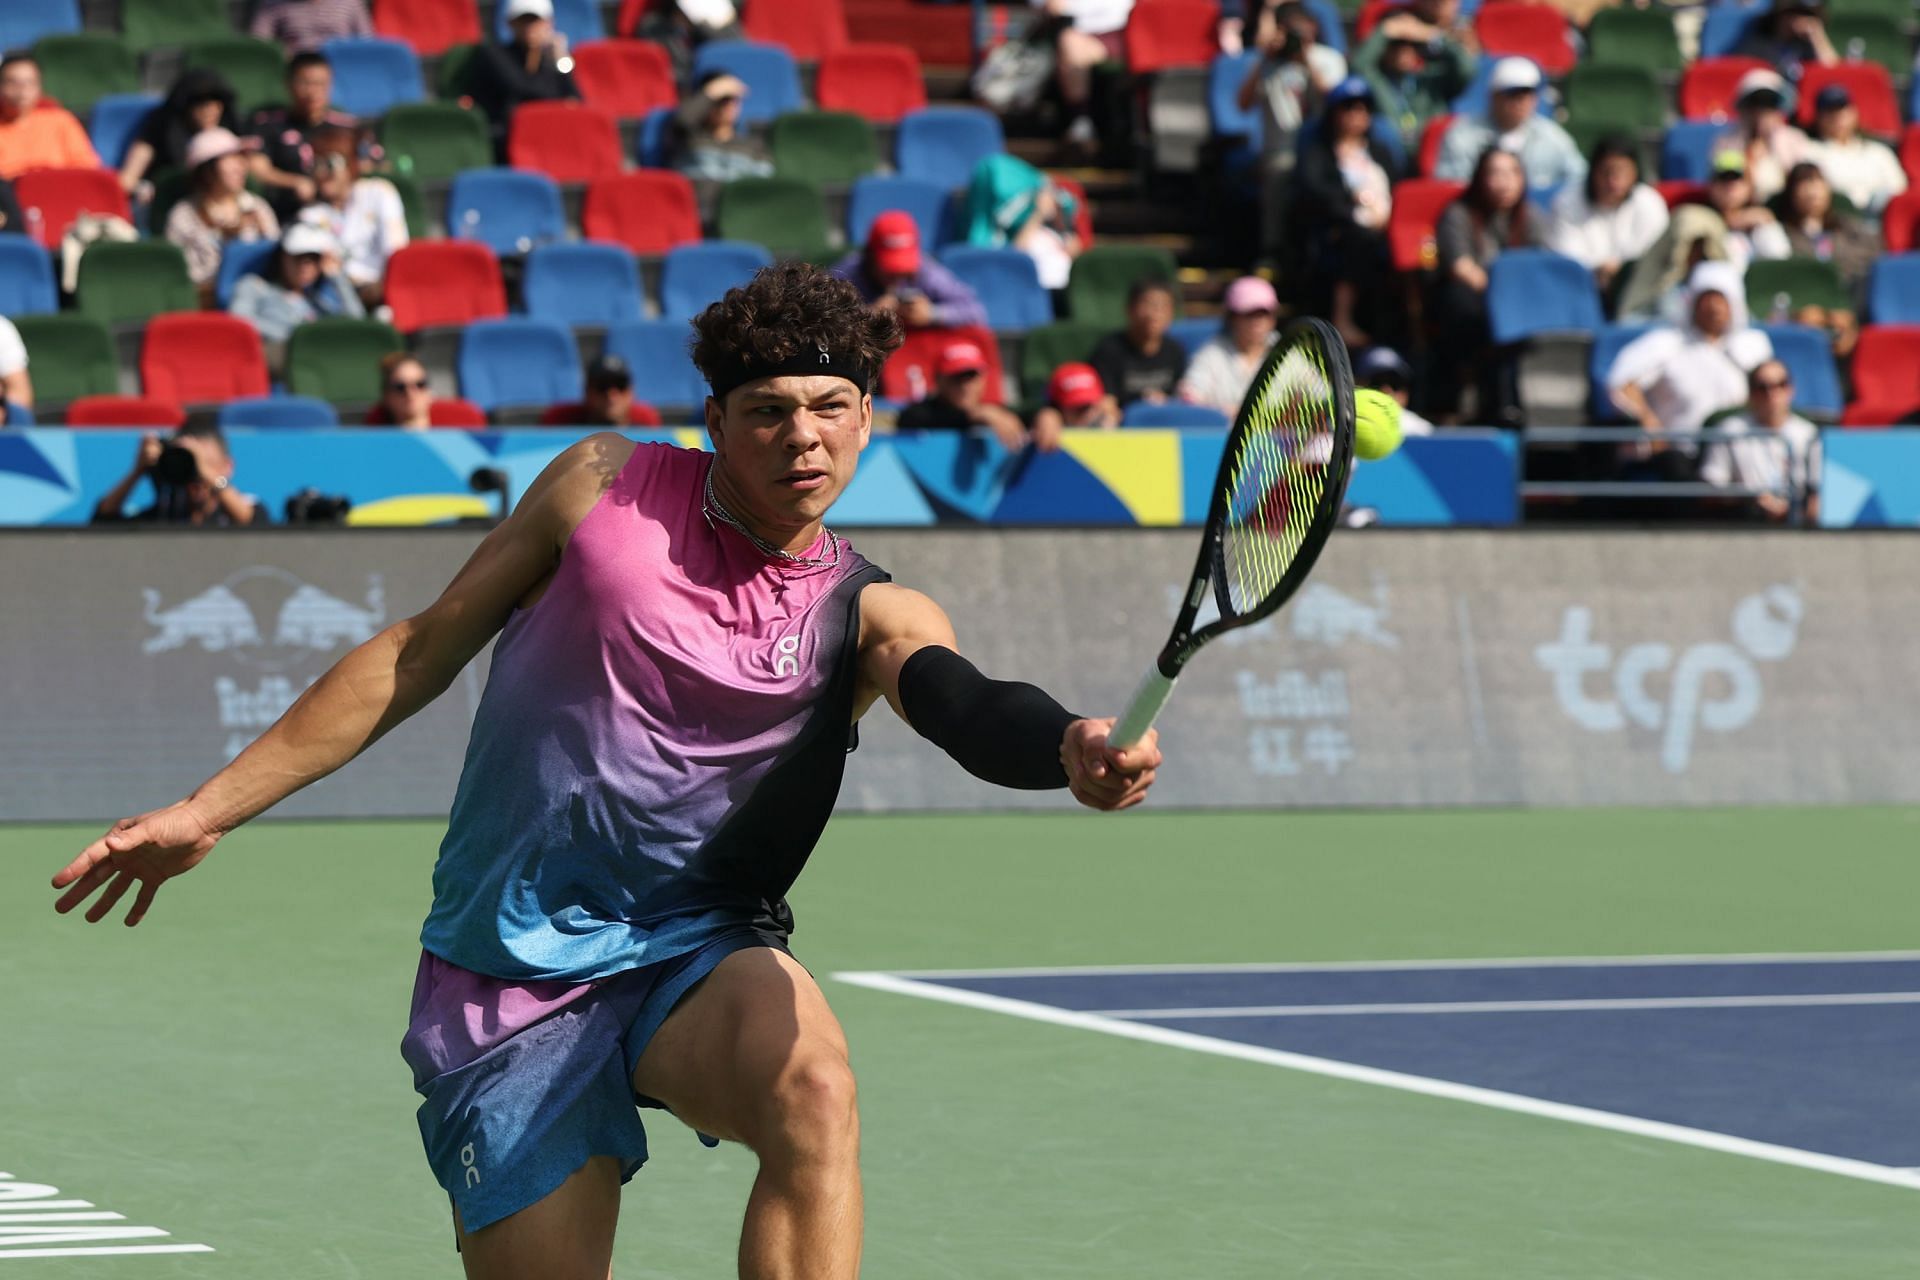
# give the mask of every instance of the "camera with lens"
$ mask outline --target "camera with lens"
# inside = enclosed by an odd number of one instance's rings
[[[152,468],[152,477],[158,483],[177,488],[183,487],[199,478],[199,461],[192,451],[180,445],[170,443],[164,447]]]
[[[288,497],[284,508],[286,522],[291,525],[344,524],[351,509],[351,501],[343,495],[324,495],[312,488],[306,488]]]

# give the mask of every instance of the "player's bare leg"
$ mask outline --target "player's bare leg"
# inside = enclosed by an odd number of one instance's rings
[[[759,1157],[760,1171],[747,1207],[739,1263],[743,1280],[853,1280],[859,1269],[862,1222],[855,1088],[843,1032],[817,985],[796,960],[772,948],[756,947],[730,954],[672,1013],[654,1037],[633,1073],[635,1090],[667,1104],[683,1122],[713,1136],[744,1143]]]
[[[469,1280],[610,1280],[612,1251],[621,1191],[618,1161],[609,1156],[594,1156],[543,1199],[471,1234],[460,1229],[460,1251]]]

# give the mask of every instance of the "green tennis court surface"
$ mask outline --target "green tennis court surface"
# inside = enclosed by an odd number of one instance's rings
[[[1444,1097],[826,980],[861,1073],[869,1221],[866,1274],[888,1280],[1007,1277],[1325,1277],[1910,1280],[1920,1249],[1920,1190]],[[264,824],[233,836],[199,872],[169,887],[139,930],[55,918],[45,880],[95,828],[0,827],[0,927],[9,941],[0,1171],[94,1206],[32,1211],[0,1184],[0,1258],[7,1276],[411,1277],[458,1274],[444,1204],[420,1157],[407,1072],[397,1056],[438,828],[428,823]],[[836,820],[795,896],[797,953],[818,973],[1557,957],[1893,952],[1920,946],[1919,811],[1779,811],[843,818]],[[737,1148],[708,1152],[669,1119],[649,1116],[654,1156],[626,1193],[616,1275],[679,1280],[729,1276],[752,1160]],[[1830,1111],[1837,1147],[1890,1163],[1904,1147],[1877,1147],[1855,1084],[1827,1090],[1815,1084],[1776,1105],[1815,1144]],[[1871,1024],[1807,1022],[1798,1040],[1843,1062],[1896,1051],[1910,1032],[1880,999]],[[1692,1072],[1693,1107],[1711,1108],[1779,1072],[1753,1048]],[[1475,1010],[1457,1025],[1494,1072],[1518,1052]],[[9,1258],[20,1250],[189,1245],[214,1252]],[[146,1226],[168,1234],[28,1244],[28,1226],[73,1234]],[[1105,989],[1083,1000],[1125,1018],[1160,1014]],[[1173,1025],[1227,1036],[1222,1019],[1188,1008]],[[121,1219],[28,1223],[27,1216],[103,1212]],[[1046,987],[1020,999],[1069,1006],[1077,994]],[[1299,1019],[1349,1035],[1367,1017]]]

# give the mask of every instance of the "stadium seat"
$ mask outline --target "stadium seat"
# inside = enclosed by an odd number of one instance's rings
[[[1671,11],[1663,8],[1641,8],[1623,7],[1602,9],[1595,14],[1588,28],[1589,61],[1593,64],[1638,67],[1663,76],[1679,75],[1687,63],[1678,40]]]
[[[157,48],[183,46],[203,41],[217,40],[233,36],[234,24],[225,0],[123,0],[120,9],[120,25],[129,46],[135,51],[144,53]]]
[[[1432,176],[1447,132],[1458,118],[1457,114],[1449,112],[1432,118],[1423,126],[1415,163],[1415,172],[1420,176]]]
[[[863,41],[895,43],[912,48],[924,67],[954,70],[968,70],[976,56],[974,18],[970,6],[918,3],[913,0],[845,0],[850,30],[857,31]]]
[[[950,190],[966,187],[977,163],[982,159],[1005,151],[1005,139],[999,119],[984,109],[966,106],[934,106],[910,114],[902,118],[896,141],[896,167],[901,176],[925,180]]]
[[[542,245],[528,254],[521,290],[527,316],[572,327],[603,327],[643,317],[644,307],[640,277],[634,256],[622,247],[610,244],[575,243]]]
[[[769,140],[776,176],[803,180],[818,186],[848,185],[882,167],[872,124],[857,114],[829,111],[802,111],[789,113],[776,119],[771,126]]]
[[[218,73],[234,90],[236,107],[242,118],[261,108],[281,101],[285,98],[284,79],[285,57],[279,45],[238,35],[230,31],[222,38],[198,40],[186,46],[182,53],[182,65],[187,68],[209,70]]]
[[[26,220],[26,229],[47,249],[57,249],[66,231],[82,213],[116,216],[131,221],[132,212],[116,173],[106,168],[42,168],[23,173],[14,180],[15,195]]]
[[[1091,246],[1095,243],[1095,233],[1092,214],[1092,206],[1084,187],[1079,181],[1057,171],[1050,175],[1052,185],[1071,200],[1075,213],[1075,231],[1083,248]]]
[[[1920,324],[1920,253],[1896,252],[1878,258],[1874,263],[1870,279],[1867,318],[1878,324]],[[1911,235],[1912,226],[1909,220],[1906,234]]]
[[[1910,0],[1834,0],[1828,7],[1833,18],[1849,18],[1863,16],[1885,17],[1898,21],[1906,21],[1914,17]]]
[[[75,301],[78,311],[105,325],[137,323],[164,312],[191,311],[199,305],[198,293],[188,276],[185,256],[177,246],[162,239],[132,242],[97,241],[86,250],[80,261]]]
[[[1567,114],[1566,127],[1584,152],[1589,151],[1593,143],[1606,134],[1618,132],[1635,139],[1665,128],[1668,99],[1653,71],[1643,67],[1586,63],[1573,68],[1563,88]]]
[[[603,350],[628,362],[637,396],[663,410],[667,421],[696,414],[710,391],[690,356],[690,331],[684,320],[632,320],[608,327]]]
[[[1770,324],[1760,326],[1772,343],[1774,355],[1787,366],[1795,384],[1793,406],[1798,412],[1818,422],[1834,422],[1844,408],[1839,372],[1833,354],[1831,337],[1825,330],[1796,324]]]
[[[145,93],[108,94],[95,102],[88,117],[88,128],[90,139],[104,166],[115,170],[123,163],[126,152],[150,113],[162,101],[159,95]]]
[[[752,242],[764,245],[776,258],[797,258],[818,262],[831,253],[825,206],[818,189],[804,180],[777,178],[743,178],[722,185],[715,210],[715,232],[720,239]]]
[[[1651,184],[1661,196],[1670,211],[1684,203],[1705,201],[1708,193],[1707,184],[1693,179],[1660,179]]]
[[[602,21],[598,0],[553,0],[553,24],[557,32],[564,36],[568,46],[572,47],[605,38],[606,34]],[[497,7],[494,36],[503,44],[510,42],[512,37],[511,27],[506,18],[507,5],[502,4]]]
[[[1911,42],[1905,34],[1902,24],[1912,18],[1898,19],[1878,14],[1845,15],[1836,13],[1826,22],[1827,35],[1843,58],[1852,61],[1867,61],[1880,65],[1897,78],[1911,72],[1914,60]]]
[[[1809,257],[1794,257],[1774,260],[1755,260],[1748,265],[1745,283],[1749,312],[1757,321],[1769,318],[1778,305],[1784,305],[1790,315],[1807,306],[1836,310],[1851,310],[1852,301],[1834,266],[1829,262]]]
[[[1237,54],[1217,53],[1209,65],[1208,100],[1211,133],[1214,138],[1239,143],[1258,144],[1263,136],[1262,109],[1257,101],[1249,108],[1241,108],[1238,101],[1240,87],[1261,57],[1256,51],[1248,50]]]
[[[440,56],[456,45],[477,45],[482,38],[477,6],[470,0],[375,0],[372,17],[374,28],[379,35],[403,41],[423,56]]]
[[[1920,190],[1910,186],[1908,191],[1892,199],[1882,211],[1882,231],[1885,247],[1890,253],[1901,254],[1912,250],[1920,238]]]
[[[742,105],[741,120],[749,124],[765,123],[786,112],[804,109],[805,101],[797,66],[793,57],[784,47],[743,40],[726,40],[703,43],[694,55],[693,74],[695,80],[711,71],[724,71],[737,77],[747,84],[749,93]]]
[[[102,394],[78,397],[67,405],[62,420],[68,428],[111,428],[148,427],[176,429],[185,423],[186,413],[178,403],[166,399]]]
[[[484,244],[452,240],[411,242],[394,253],[387,264],[386,297],[395,327],[406,334],[425,327],[456,326],[475,320],[504,316],[507,311],[505,291],[498,259]]]
[[[935,369],[941,354],[952,342],[968,341],[979,347],[988,362],[984,372],[987,401],[997,404],[1008,403],[1007,388],[1001,364],[998,344],[990,330],[970,326],[966,327],[912,329],[907,332],[905,342],[887,361],[880,374],[878,396],[907,404],[931,393],[936,381]]]
[[[410,239],[427,239],[432,232],[429,220],[426,199],[419,181],[410,173],[389,171],[381,175],[393,185],[400,199]]]
[[[594,181],[585,192],[582,230],[586,239],[622,245],[635,254],[660,255],[678,245],[701,239],[701,228],[697,201],[690,181],[678,172],[662,170],[640,170]]]
[[[663,107],[651,111],[641,120],[634,143],[634,158],[644,168],[665,169],[673,163],[670,153],[676,109]]]
[[[1168,336],[1181,344],[1190,355],[1223,331],[1223,318],[1218,315],[1175,318],[1169,329]]]
[[[434,74],[434,95],[442,101],[457,102],[472,95],[469,77],[479,48],[477,44],[462,43],[451,46],[442,54]]]
[[[927,106],[924,76],[919,59],[911,48],[899,44],[850,44],[823,57],[816,74],[815,93],[821,110],[852,112],[874,123],[895,124],[908,113]]]
[[[296,395],[318,398],[337,405],[367,405],[379,400],[382,393],[378,363],[384,356],[405,346],[400,335],[390,324],[370,319],[327,318],[296,327],[289,338],[286,361],[286,387]]]
[[[1437,179],[1413,178],[1404,180],[1394,186],[1387,235],[1391,259],[1395,270],[1408,272],[1431,268],[1437,261],[1436,229],[1440,215],[1467,189],[1464,182]]]
[[[1705,21],[1700,34],[1699,58],[1720,58],[1730,56],[1745,38],[1752,24],[1767,13],[1771,0],[1718,0],[1705,6]]]
[[[42,37],[32,49],[41,66],[44,92],[77,115],[84,116],[102,97],[141,92],[143,87],[137,62],[127,45],[117,36],[93,32]]]
[[[750,40],[784,47],[797,59],[815,63],[849,44],[847,19],[841,0],[750,0],[744,11],[743,34]]]
[[[16,3],[0,6],[0,49],[25,49],[44,36],[76,33],[82,29],[82,17],[78,0],[37,0],[33,3]]]
[[[277,251],[277,242],[272,240],[244,241],[235,240],[227,242],[223,249],[218,272],[215,278],[215,300],[219,308],[225,309],[230,306],[233,293],[240,280],[248,274],[264,274]]]
[[[1841,421],[1846,426],[1881,426],[1894,424],[1920,408],[1920,325],[1869,325],[1862,328],[1853,358],[1854,399],[1845,409]]]
[[[684,323],[694,317],[731,288],[745,284],[759,270],[773,261],[769,252],[758,244],[710,240],[677,246],[664,256],[660,284],[660,312],[663,319]]]
[[[930,250],[949,240],[952,221],[952,195],[948,189],[936,183],[893,175],[873,175],[858,180],[850,190],[847,215],[847,236],[850,244],[864,244],[873,219],[887,210],[901,210],[912,216],[920,232],[922,245]]]
[[[1494,343],[1503,345],[1524,341],[1539,335],[1577,333],[1590,335],[1604,325],[1599,296],[1591,272],[1573,259],[1542,249],[1518,249],[1502,252],[1491,264],[1487,294],[1487,308]]]
[[[1630,420],[1613,401],[1607,387],[1608,376],[1617,357],[1626,346],[1655,327],[1652,321],[1605,325],[1595,332],[1589,358],[1590,403],[1589,416],[1595,424],[1610,425],[1626,423]]]
[[[113,339],[103,324],[89,317],[72,313],[10,315],[28,352],[36,403],[42,412],[86,395],[118,394],[119,377]]]
[[[1705,120],[1684,120],[1671,125],[1663,138],[1659,170],[1662,179],[1704,183],[1709,180],[1715,142],[1727,126],[1724,122]]]
[[[464,398],[435,396],[429,410],[429,425],[433,428],[448,428],[474,430],[484,430],[491,425],[485,411]]]
[[[1125,407],[1121,425],[1128,428],[1223,429],[1231,425],[1227,415],[1212,406],[1173,401],[1156,404],[1137,399]]]
[[[1724,56],[1703,57],[1687,66],[1679,85],[1678,107],[1683,119],[1695,121],[1730,119],[1735,112],[1735,96],[1738,84],[1745,75],[1756,69],[1770,69],[1767,63],[1756,58]]]
[[[482,242],[500,256],[524,254],[537,245],[566,238],[567,225],[558,184],[544,174],[512,169],[472,169],[455,176],[448,195],[447,218],[449,233],[457,239]]]
[[[504,409],[536,407],[542,410],[556,403],[579,401],[585,384],[579,353],[570,331],[562,325],[521,317],[474,321],[462,332],[457,369],[462,396],[493,416]]]
[[[422,182],[446,181],[462,170],[492,166],[494,157],[486,120],[478,111],[448,103],[424,102],[397,106],[382,121],[380,131],[384,148],[399,170]]]
[[[1103,246],[1086,249],[1073,262],[1066,291],[1066,311],[1073,320],[1118,330],[1126,323],[1126,297],[1136,280],[1155,278],[1178,284],[1178,265],[1172,254],[1160,248],[1131,246]],[[1179,290],[1174,288],[1177,308]]]
[[[412,47],[403,41],[389,38],[351,38],[329,40],[321,47],[332,66],[334,81],[332,100],[334,107],[361,118],[378,118],[396,106],[425,100],[426,95],[420,59]]]
[[[221,429],[331,429],[341,425],[339,415],[328,401],[305,396],[282,395],[232,400],[221,407],[217,421]]]
[[[509,123],[507,149],[509,163],[515,168],[545,173],[559,182],[584,183],[621,173],[624,161],[618,126],[610,113],[585,104],[568,101],[525,102],[515,110]]]
[[[1920,186],[1920,119],[1908,124],[1899,141],[1899,157],[1903,171],[1907,174],[1910,186]],[[1920,112],[1912,112],[1915,116],[1920,116]]]
[[[259,334],[247,321],[227,314],[210,312],[184,312],[155,315],[147,324],[140,359],[140,373],[144,394],[182,404],[221,403],[237,398],[266,396],[271,388]]]
[[[1207,68],[1218,51],[1216,32],[1221,11],[1212,0],[1140,0],[1133,7],[1127,21],[1124,40],[1128,68],[1134,75],[1149,75],[1173,68]]]
[[[978,295],[987,312],[989,326],[997,332],[1020,333],[1054,321],[1052,298],[1040,283],[1033,258],[1019,249],[954,244],[940,251],[939,261]]]
[[[29,237],[18,235],[0,235],[0,316],[11,317],[54,313],[60,308],[52,258],[48,250]]]
[[[1109,331],[1106,327],[1074,320],[1057,322],[1030,330],[1021,342],[1019,376],[1023,403],[1034,406],[1044,401],[1045,389],[1054,369],[1063,364],[1088,360],[1100,339]]]
[[[590,42],[574,49],[574,81],[586,103],[619,119],[641,119],[654,109],[676,107],[678,99],[672,65],[662,46],[643,40],[614,39]]]
[[[1804,65],[1799,85],[1796,118],[1802,125],[1810,124],[1815,113],[1815,100],[1820,90],[1830,84],[1840,84],[1849,91],[1858,110],[1861,130],[1888,138],[1898,137],[1902,127],[1900,107],[1891,78],[1886,68],[1876,63],[1853,62],[1827,66],[1810,62]]]
[[[1573,69],[1578,58],[1566,18],[1558,9],[1546,4],[1521,3],[1516,0],[1486,0],[1474,18],[1475,32],[1488,57],[1523,56],[1531,59],[1551,77],[1564,76]]]

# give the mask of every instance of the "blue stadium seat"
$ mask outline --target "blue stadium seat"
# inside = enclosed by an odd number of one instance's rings
[[[1239,139],[1258,144],[1262,135],[1262,114],[1257,100],[1253,107],[1243,110],[1238,105],[1239,90],[1252,69],[1261,59],[1257,52],[1247,51],[1240,54],[1217,53],[1210,67],[1208,92],[1212,137]]]
[[[966,187],[979,160],[1006,150],[1000,119],[984,109],[967,106],[939,106],[908,113],[900,122],[896,142],[896,167],[903,176],[925,180],[951,190]]]
[[[215,296],[218,306],[224,310],[230,305],[233,293],[239,282],[245,275],[264,273],[278,246],[275,240],[251,241],[232,240],[225,243],[215,284]]]
[[[1875,262],[1870,279],[1867,319],[1874,324],[1920,324],[1920,252],[1883,255]]]
[[[1771,0],[1715,0],[1706,6],[1705,20],[1700,35],[1699,57],[1722,57],[1732,55],[1752,24],[1767,13]]]
[[[1656,327],[1651,321],[1606,325],[1595,333],[1589,361],[1590,393],[1590,412],[1594,423],[1611,425],[1629,422],[1627,416],[1615,406],[1607,390],[1607,377],[1620,352],[1631,342]]]
[[[51,255],[28,235],[0,235],[0,316],[9,317],[38,314],[52,314],[58,310],[59,301]]]
[[[710,240],[676,247],[664,256],[660,284],[660,311],[663,319],[685,323],[733,287],[746,283],[756,271],[772,263],[772,256],[761,245],[732,241]]]
[[[1451,112],[1481,120],[1486,116],[1490,99],[1489,82],[1493,68],[1500,59],[1487,56],[1479,59],[1476,75],[1469,85],[1450,105]],[[1537,113],[1549,117],[1553,115],[1557,95],[1544,88],[1537,96]]]
[[[689,356],[691,333],[685,321],[665,320],[636,320],[608,328],[604,350],[625,360],[631,369],[636,397],[658,407],[693,409],[702,405],[710,390]]]
[[[1707,181],[1710,176],[1714,140],[1729,128],[1724,121],[1682,121],[1675,123],[1668,128],[1662,143],[1659,176],[1664,180]]]
[[[1227,416],[1218,409],[1211,406],[1172,401],[1154,405],[1145,401],[1136,401],[1125,407],[1122,423],[1123,427],[1164,428],[1225,428],[1231,425]]]
[[[1178,318],[1173,321],[1169,329],[1169,336],[1182,345],[1190,356],[1205,343],[1222,332],[1223,326],[1222,318],[1216,315]]]
[[[716,40],[700,45],[692,65],[695,82],[709,71],[725,71],[747,83],[749,93],[742,106],[742,119],[749,123],[766,122],[783,113],[805,109],[805,102],[797,65],[791,53],[782,46],[743,40]]]
[[[911,215],[919,229],[923,246],[934,248],[950,239],[953,224],[951,192],[938,184],[901,176],[876,174],[860,178],[852,186],[848,199],[847,228],[848,244],[864,245],[873,219],[887,210],[901,210]]]
[[[123,163],[126,152],[148,115],[162,100],[159,95],[142,93],[108,94],[97,99],[89,115],[89,133],[91,141],[104,166],[116,169]]]
[[[1775,356],[1787,366],[1794,380],[1793,408],[1810,418],[1829,422],[1837,420],[1845,404],[1838,370],[1833,355],[1830,335],[1824,330],[1802,325],[1769,324],[1759,326],[1773,344]]]
[[[326,41],[321,49],[331,63],[334,79],[332,100],[335,107],[366,120],[383,116],[392,106],[422,101],[425,95],[421,63],[413,48],[402,41],[382,38],[342,38]]]
[[[0,50],[27,49],[43,36],[79,33],[82,29],[82,17],[78,0],[12,0],[0,6]]]
[[[217,424],[224,430],[235,428],[268,429],[326,429],[341,426],[337,412],[327,401],[305,396],[283,395],[229,401],[221,407]]]
[[[450,236],[461,239],[478,240],[502,256],[526,253],[537,244],[565,239],[567,228],[559,186],[546,175],[529,171],[495,168],[462,171],[454,177],[448,197],[447,222]]]
[[[568,44],[572,46],[607,37],[598,0],[553,0],[554,27],[565,36]],[[513,35],[506,19],[507,6],[501,3],[496,12],[496,36],[503,43],[508,43]]]
[[[595,243],[568,243],[538,246],[527,257],[522,287],[526,313],[534,318],[570,326],[604,327],[644,317],[642,288],[635,257],[621,246]]]
[[[660,107],[648,112],[642,121],[635,139],[635,160],[641,168],[671,168],[669,152],[672,135],[672,125],[676,112],[672,107]]]
[[[1020,332],[1054,322],[1052,298],[1039,281],[1034,259],[1018,248],[954,245],[940,252],[939,261],[978,294],[986,309],[990,328],[1003,332]]]
[[[1493,341],[1501,345],[1522,341],[1538,335],[1592,334],[1604,326],[1599,294],[1590,271],[1572,259],[1547,250],[1519,249],[1504,251],[1491,263],[1487,305]]]
[[[506,406],[544,406],[581,400],[584,380],[579,353],[571,332],[562,325],[521,317],[469,322],[461,336],[457,367],[461,396],[490,413]]]

